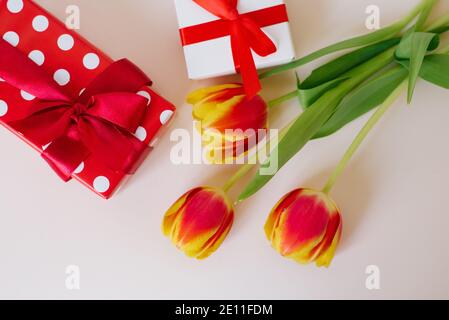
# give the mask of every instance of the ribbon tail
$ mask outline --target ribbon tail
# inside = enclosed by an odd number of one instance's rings
[[[251,47],[247,41],[245,35],[241,31],[238,25],[234,23],[233,28],[231,35],[231,45],[235,64],[237,69],[241,74],[245,92],[249,99],[254,98],[261,90],[261,86],[257,70],[252,53]]]
[[[79,140],[76,133],[76,130],[69,130],[68,134],[53,141],[42,154],[42,157],[58,175],[62,179],[67,183],[71,178],[73,173],[80,164],[84,160],[89,156],[91,152],[87,148],[82,141]]]
[[[134,174],[148,153],[150,148],[135,137],[135,136],[123,129],[112,125],[108,122],[93,116],[85,116],[79,124],[80,134],[88,149],[96,151],[93,155],[97,159],[103,163],[112,170],[127,174]]]
[[[34,113],[22,119],[10,121],[7,124],[16,131],[24,135],[28,140],[34,144],[42,146],[52,142],[57,137],[64,135],[70,123],[70,118],[73,113],[69,108],[63,106],[49,107],[48,109]],[[30,105],[30,109],[34,108]]]
[[[266,57],[276,52],[277,50],[276,46],[269,36],[252,20],[247,18],[241,18],[241,23],[245,26],[244,31],[249,45],[255,53],[262,57]]]

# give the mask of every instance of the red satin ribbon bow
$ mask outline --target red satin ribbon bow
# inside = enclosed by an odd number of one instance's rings
[[[285,5],[281,5],[252,12],[245,14],[240,14],[237,8],[238,0],[192,0],[206,10],[221,19],[220,20],[180,29],[183,46],[187,45],[210,40],[229,35],[231,36],[231,43],[235,66],[237,71],[241,73],[246,92],[249,97],[253,97],[259,93],[261,88],[255,63],[252,54],[252,50],[260,56],[265,57],[276,52],[276,47],[272,40],[263,32],[262,27],[276,24],[288,21],[287,11]]]
[[[132,174],[148,151],[148,146],[137,139],[134,134],[145,115],[148,100],[136,94],[144,85],[151,85],[151,80],[139,69],[129,61],[125,59],[113,63],[88,86],[80,96],[74,97],[67,93],[40,67],[33,62],[20,51],[5,41],[0,40],[0,77],[13,86],[29,93],[37,98],[25,113],[17,118],[8,121],[8,125],[25,136],[29,141],[37,145],[49,145],[41,155],[64,181],[70,180],[73,173],[83,160],[93,155],[114,171]]]

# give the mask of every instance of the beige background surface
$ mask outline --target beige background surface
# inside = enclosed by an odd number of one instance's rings
[[[330,270],[300,266],[279,256],[271,249],[262,232],[264,222],[270,209],[282,195],[299,185],[319,188],[366,118],[350,125],[330,139],[311,144],[284,169],[271,184],[251,200],[238,207],[235,225],[230,235],[219,251],[207,261],[188,260],[161,235],[160,226],[162,215],[175,199],[189,188],[206,184],[221,185],[235,167],[173,166],[169,159],[171,143],[167,134],[136,176],[111,201],[104,201],[75,182],[63,185],[34,151],[4,129],[0,129],[0,298],[180,298],[187,299],[244,298],[291,299],[326,298],[449,298],[449,240],[448,171],[449,155],[448,140],[449,92],[420,81],[412,107],[407,107],[403,97],[370,137],[334,190],[333,195],[343,212],[345,227],[342,243]],[[171,128],[191,128],[190,107],[183,102],[188,91],[214,81],[195,82],[187,80],[173,3],[169,0],[38,0],[59,18],[64,18],[66,5],[77,4],[81,9],[81,33],[115,58],[128,57],[142,67],[155,80],[157,89],[179,107],[179,113]],[[287,0],[298,56],[344,38],[365,32],[365,8],[372,3],[380,6],[383,26],[400,17],[418,1],[381,0]],[[294,79],[288,75],[274,78],[267,83],[266,97],[271,98],[289,91]],[[78,265],[81,270],[81,290],[69,291],[65,286],[67,265]],[[381,290],[369,291],[365,287],[367,265],[377,265],[381,272]],[[296,105],[280,107],[273,115],[272,124],[277,127],[297,112]],[[449,10],[449,1],[442,0],[441,9]],[[311,70],[309,66],[299,71],[303,77]]]

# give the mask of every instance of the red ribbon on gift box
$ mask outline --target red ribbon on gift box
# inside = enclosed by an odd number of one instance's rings
[[[183,46],[194,44],[227,36],[231,36],[231,44],[235,67],[237,71],[241,73],[246,93],[251,98],[260,93],[261,87],[252,53],[252,50],[260,56],[265,57],[276,52],[277,48],[271,39],[265,34],[261,28],[289,21],[286,8],[284,4],[271,7],[243,14],[239,13],[237,8],[238,0],[192,0],[206,10],[221,19],[197,25],[184,28],[180,30],[182,42]]]
[[[10,119],[7,124],[37,145],[48,145],[41,155],[64,181],[68,181],[80,163],[93,154],[114,171],[133,174],[150,148],[132,135],[141,123],[146,113],[148,100],[136,93],[144,86],[151,85],[151,80],[137,67],[126,59],[115,62],[89,84],[80,96],[74,97],[67,93],[40,67],[19,50],[4,40],[0,40],[0,77],[9,84],[36,97],[33,103],[20,119]]]

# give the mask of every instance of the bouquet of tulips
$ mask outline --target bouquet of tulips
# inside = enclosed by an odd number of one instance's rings
[[[373,114],[352,143],[322,190],[298,189],[289,193],[279,201],[269,215],[265,228],[267,238],[281,255],[303,264],[315,262],[317,266],[329,266],[335,254],[342,232],[342,216],[337,206],[329,195],[337,180],[363,141],[401,93],[407,89],[408,102],[411,103],[417,80],[421,78],[438,86],[449,89],[449,47],[441,46],[440,36],[449,30],[449,12],[432,22],[428,21],[437,0],[423,0],[403,19],[391,25],[368,34],[334,44],[295,61],[260,74],[261,80],[281,72],[292,70],[327,55],[346,50],[344,54],[314,70],[306,80],[297,82],[297,90],[267,104],[260,96],[248,98],[239,84],[228,84],[199,90],[188,96],[188,102],[193,104],[193,117],[201,122],[198,128],[204,136],[221,136],[220,143],[205,138],[205,145],[216,154],[228,149],[227,155],[235,158],[249,153],[251,147],[247,142],[252,136],[245,134],[247,128],[259,129],[268,127],[267,117],[270,107],[290,99],[298,99],[304,110],[280,132],[277,142],[269,151],[266,163],[276,160],[280,169],[310,141],[331,135],[352,121],[373,110]],[[235,205],[249,198],[264,187],[275,175],[262,174],[260,169],[240,195],[235,203],[229,199],[228,192],[244,176],[250,173],[256,164],[245,164],[222,188],[204,187],[193,189],[181,197],[166,213],[163,223],[163,231],[175,245],[189,256],[201,259],[208,257],[220,246],[232,227]],[[225,129],[241,129],[241,135],[227,135]],[[244,148],[235,149],[239,143],[243,143]]]

